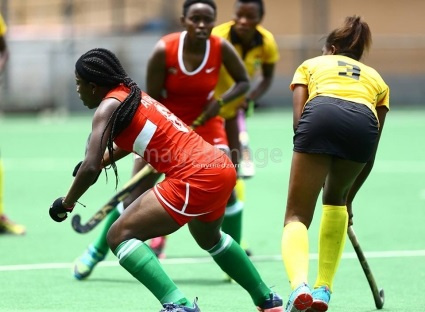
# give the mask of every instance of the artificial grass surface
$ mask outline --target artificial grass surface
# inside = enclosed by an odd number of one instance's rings
[[[5,209],[10,218],[27,225],[27,233],[23,238],[0,234],[0,278],[2,285],[0,292],[0,311],[160,311],[160,305],[148,291],[116,263],[116,259],[110,252],[104,264],[99,266],[88,280],[81,282],[74,280],[71,274],[72,261],[83,252],[87,245],[93,240],[99,229],[83,235],[73,231],[68,220],[60,224],[53,222],[48,215],[48,207],[54,199],[65,194],[72,180],[71,174],[74,167],[83,157],[86,139],[91,127],[90,116],[48,117],[33,116],[19,117],[3,116],[0,122],[0,147],[5,169],[5,188],[4,193]],[[425,132],[425,111],[399,111],[393,110],[388,115],[374,170],[354,203],[354,226],[362,248],[367,252],[368,260],[379,287],[384,287],[386,298],[384,311],[423,311],[424,301],[421,290],[424,274],[424,242],[425,230],[423,226],[425,197],[425,152],[423,136]],[[246,203],[244,219],[244,238],[254,253],[253,261],[265,280],[286,300],[291,290],[280,257],[280,244],[292,148],[292,112],[279,110],[260,110],[248,122],[251,143],[257,168],[255,177],[246,181]],[[166,253],[169,259],[163,262],[165,268],[189,298],[199,297],[199,304],[203,312],[228,311],[256,311],[247,293],[237,284],[223,282],[223,273],[194,242],[185,227],[169,237]],[[329,311],[374,311],[374,302],[366,280],[347,238],[345,257],[340,263]],[[111,171],[107,185],[104,176],[80,199],[87,207],[77,206],[75,212],[81,214],[84,221],[114,194],[114,177]],[[310,249],[313,255],[317,252],[317,234],[321,211],[318,203],[314,221],[310,229]],[[130,177],[131,161],[130,157],[118,163],[121,186]],[[310,282],[314,283],[317,261],[313,256],[310,267]],[[416,251],[409,255],[403,254],[406,250]]]

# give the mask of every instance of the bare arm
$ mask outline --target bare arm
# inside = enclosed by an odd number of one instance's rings
[[[199,120],[201,120],[199,123],[201,124],[218,114],[221,106],[246,93],[249,89],[249,78],[246,70],[242,61],[233,46],[226,40],[222,39],[221,42],[222,59],[222,63],[231,77],[232,77],[234,81],[234,85],[221,96],[221,104],[216,99],[212,99],[206,106],[203,113],[202,117],[197,119],[194,123],[197,124]]]
[[[159,100],[161,93],[164,88],[165,79],[166,75],[165,54],[165,44],[161,39],[156,45],[154,49],[153,53],[149,59],[147,69],[146,83],[147,87],[147,92],[153,99]]]
[[[226,91],[222,96],[224,103],[228,102],[244,94],[248,91],[250,86],[249,79],[246,69],[241,59],[232,45],[226,40],[222,40],[222,62],[230,76],[231,76],[235,83],[233,87]]]
[[[262,65],[262,69],[260,79],[257,83],[255,87],[248,93],[247,98],[247,99],[252,100],[256,100],[263,96],[270,87],[273,81],[275,67],[275,63],[265,64],[267,63],[263,64]]]
[[[210,100],[206,105],[201,117],[194,121],[194,125],[199,125],[205,123],[209,119],[215,116],[219,113],[220,107],[230,101],[246,93],[249,89],[249,78],[243,63],[233,46],[227,40],[221,39],[222,62],[229,74],[234,79],[235,84],[221,96],[221,103],[215,99]]]
[[[123,158],[129,154],[130,154],[130,152],[122,149],[114,145],[114,151],[113,156],[115,161],[117,161]],[[109,152],[107,151],[105,151],[102,162],[102,168],[104,168],[111,164]]]
[[[110,98],[101,102],[94,115],[92,123],[92,130],[90,140],[87,147],[87,152],[74,180],[64,200],[64,206],[69,207],[73,206],[92,184],[102,167],[102,158],[106,149],[107,141],[110,131],[110,126],[102,137],[102,135],[108,121],[113,112],[120,102],[115,99]]]
[[[302,114],[303,108],[308,98],[308,89],[306,85],[297,84],[294,88],[293,93],[293,129],[295,134],[295,132]]]

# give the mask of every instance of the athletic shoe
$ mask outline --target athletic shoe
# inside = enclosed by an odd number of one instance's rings
[[[330,300],[331,294],[330,290],[327,286],[324,286],[317,288],[312,291],[313,302],[311,306],[311,311],[320,312],[324,312],[328,310],[328,305]]]
[[[283,312],[283,303],[282,299],[278,294],[274,293],[270,293],[268,299],[259,307],[257,307],[258,311],[263,312]]]
[[[74,277],[78,280],[82,280],[88,277],[92,272],[94,268],[100,261],[104,260],[106,253],[103,253],[98,250],[91,244],[82,256],[75,260],[73,273]]]
[[[25,234],[26,230],[24,226],[16,223],[10,220],[7,216],[3,214],[3,215],[0,216],[0,233],[10,234],[17,235],[21,235]]]
[[[149,245],[152,250],[159,259],[163,259],[165,258],[165,254],[163,250],[164,250],[166,242],[166,236],[161,236],[151,239],[150,244],[151,245]]]
[[[292,292],[290,296],[287,304],[285,310],[285,312],[302,312],[310,308],[313,302],[313,299],[310,287],[305,283],[302,283]]]
[[[160,310],[160,312],[199,312],[201,311],[198,306],[197,303],[198,298],[195,298],[194,302],[193,303],[193,307],[187,307],[182,305],[171,303],[167,303],[163,305],[163,309]]]

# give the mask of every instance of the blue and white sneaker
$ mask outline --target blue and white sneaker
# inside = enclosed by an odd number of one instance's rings
[[[100,261],[104,260],[106,254],[99,251],[92,245],[90,245],[83,255],[77,259],[74,263],[73,273],[74,277],[78,280],[82,280],[88,277],[92,272],[94,268]]]
[[[193,303],[193,308],[177,304],[171,303],[169,303],[163,304],[163,309],[160,310],[160,312],[201,312],[200,308],[198,307],[197,302],[198,298],[195,298],[194,302]]]
[[[311,306],[311,309],[316,312],[324,312],[328,310],[328,305],[330,300],[331,294],[330,290],[327,286],[324,286],[317,288],[312,291],[313,302]]]
[[[310,287],[305,283],[302,283],[292,292],[290,296],[287,304],[285,310],[285,312],[303,312],[310,308],[313,302],[313,299]]]
[[[269,297],[261,306],[257,307],[258,311],[263,312],[283,312],[283,302],[281,297],[277,294],[273,292],[271,293],[270,293]]]

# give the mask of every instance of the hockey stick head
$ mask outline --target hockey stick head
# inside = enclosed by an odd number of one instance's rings
[[[382,309],[384,305],[385,299],[384,289],[383,291],[382,287],[379,291],[379,296],[375,296],[375,293],[374,295],[375,305],[377,309]]]
[[[108,204],[98,211],[92,216],[86,224],[81,224],[81,216],[79,215],[74,215],[71,222],[73,229],[77,232],[82,234],[86,233],[90,231],[100,223],[109,213],[109,212],[113,210],[118,203],[118,201],[114,201],[113,204]]]
[[[83,230],[83,225],[81,223],[81,216],[79,215],[74,215],[71,221],[71,224],[74,230],[79,233],[86,233]]]

